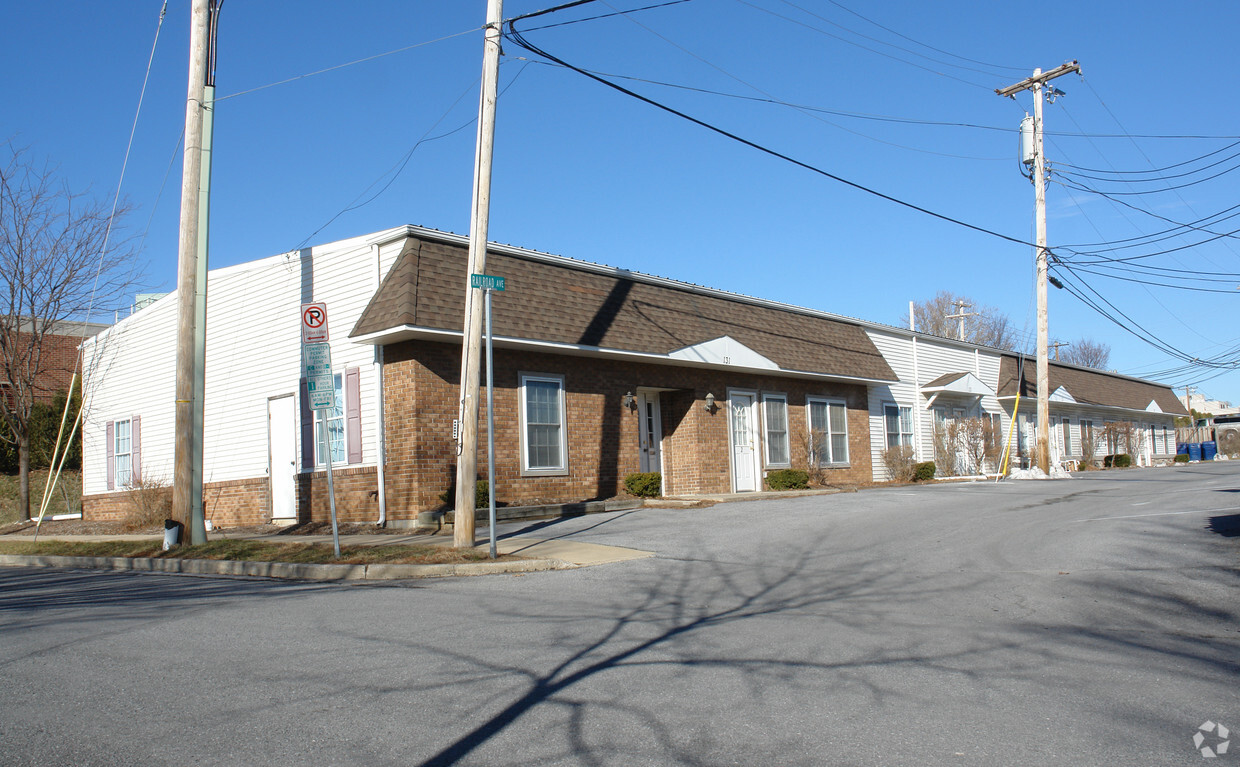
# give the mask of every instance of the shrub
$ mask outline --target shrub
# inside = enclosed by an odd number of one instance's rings
[[[1103,463],[1104,468],[1126,468],[1132,465],[1132,456],[1123,452],[1118,454],[1112,454],[1104,456]]]
[[[929,461],[916,464],[914,472],[914,481],[926,481],[934,479],[936,471],[936,465],[934,461]]]
[[[796,490],[808,488],[809,475],[807,471],[796,469],[781,469],[768,472],[766,479],[767,486],[772,490]]]
[[[1176,454],[1173,460],[1176,463],[1189,463],[1189,456],[1185,452],[1180,454]]]
[[[913,480],[916,464],[913,453],[912,448],[907,446],[888,447],[882,454],[882,459],[890,481],[908,482]]]
[[[131,486],[125,491],[131,508],[122,521],[122,527],[127,531],[135,531],[149,529],[155,527],[162,527],[164,520],[171,517],[172,505],[172,490],[170,485],[165,479],[154,477],[134,477]]]
[[[661,496],[661,474],[657,472],[647,472],[645,473],[635,473],[627,475],[624,480],[625,489],[631,494],[638,497],[649,498]]]
[[[475,487],[475,508],[484,508],[489,507],[489,484],[487,480],[477,480]],[[449,505],[455,505],[456,486],[454,482],[448,490],[438,496],[442,502]]]

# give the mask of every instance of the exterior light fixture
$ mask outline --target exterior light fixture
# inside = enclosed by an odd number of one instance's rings
[[[715,398],[713,393],[708,393],[705,399],[705,403],[704,407],[707,412],[713,412],[715,405]]]
[[[635,398],[631,391],[624,395],[622,402],[625,409],[631,409],[634,405]]]

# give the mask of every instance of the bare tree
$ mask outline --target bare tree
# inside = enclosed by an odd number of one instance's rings
[[[945,290],[939,292],[931,299],[914,303],[914,323],[917,331],[950,338],[959,338],[959,319],[949,319],[949,315],[958,314],[959,302],[964,301],[965,311],[975,315],[964,318],[964,340],[973,343],[1005,349],[1015,348],[1016,342],[1015,333],[1008,317],[995,307],[978,305],[970,299]]]
[[[71,191],[53,167],[33,161],[25,150],[6,142],[3,148],[8,157],[0,163],[0,381],[7,394],[0,405],[1,438],[17,446],[19,477],[19,518],[30,519],[30,414],[40,390],[41,378],[48,372],[53,339],[65,335],[71,321],[87,321],[91,307],[110,313],[135,282],[134,255],[128,242],[110,235],[110,223],[128,211],[121,205],[113,215],[108,206]]]
[[[1064,347],[1058,358],[1061,361],[1073,364],[1099,369],[1105,369],[1109,361],[1110,346],[1104,343],[1082,338]]]

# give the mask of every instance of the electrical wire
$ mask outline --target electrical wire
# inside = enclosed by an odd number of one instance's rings
[[[1203,160],[1233,148],[1240,146],[1240,140],[1200,156],[1164,167],[1147,170],[1122,171],[1111,169],[1101,169],[1076,166],[1069,163],[1056,163],[1058,165],[1070,168],[1076,171],[1116,174],[1121,175],[1159,173],[1164,171],[1171,170]],[[1240,156],[1240,153],[1231,156],[1233,157]]]
[[[574,66],[542,49],[525,39],[514,25],[510,23],[509,30],[504,36],[523,49],[561,65],[601,84],[733,141],[863,192],[944,221],[1007,241],[1029,247],[1034,247],[1031,243],[927,209],[849,180],[818,167],[747,139],[699,119]]]

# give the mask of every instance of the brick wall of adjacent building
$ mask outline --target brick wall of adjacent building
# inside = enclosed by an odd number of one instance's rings
[[[730,492],[731,477],[726,400],[730,388],[787,395],[792,466],[807,467],[806,396],[823,396],[847,403],[850,458],[848,467],[825,470],[829,481],[852,482],[871,480],[866,390],[863,386],[673,366],[638,364],[597,358],[495,350],[496,463],[498,500],[513,504],[609,497],[621,493],[623,477],[640,469],[639,414],[622,406],[624,395],[644,387],[666,389],[660,394],[664,439],[665,493],[685,494]],[[452,484],[455,473],[455,447],[451,424],[457,413],[460,346],[418,341],[392,345],[385,349],[385,402],[388,464],[386,468],[389,516],[399,519],[444,506],[439,497]],[[522,475],[518,392],[521,372],[563,376],[566,390],[568,472],[554,476]],[[486,389],[481,393],[478,467],[480,477],[486,474]],[[707,393],[714,394],[718,404],[711,413],[703,407]]]

